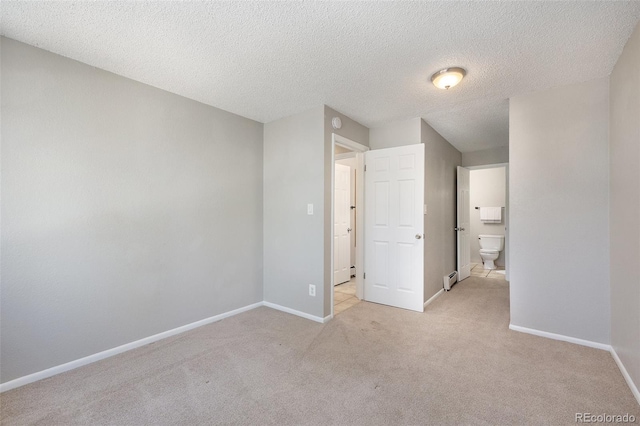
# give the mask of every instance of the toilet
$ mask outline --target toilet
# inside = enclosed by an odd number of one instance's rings
[[[480,248],[479,252],[484,265],[484,269],[495,269],[496,267],[494,261],[498,258],[500,253],[504,248],[504,235],[479,235],[479,240]]]

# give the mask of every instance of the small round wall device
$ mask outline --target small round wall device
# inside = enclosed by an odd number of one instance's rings
[[[339,117],[335,117],[333,118],[332,119],[332,127],[335,129],[340,129],[342,126],[342,122],[340,118]]]

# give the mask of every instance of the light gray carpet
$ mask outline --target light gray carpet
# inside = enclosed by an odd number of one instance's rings
[[[640,409],[613,360],[608,352],[509,331],[508,284],[503,281],[471,277],[440,297],[422,314],[363,302],[346,311],[325,326],[267,308],[260,308],[0,395],[2,424],[106,424],[129,425],[158,424],[422,424],[574,424],[575,412],[619,414],[630,413],[640,420]]]

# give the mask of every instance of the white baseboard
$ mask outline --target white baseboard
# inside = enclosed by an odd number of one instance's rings
[[[624,365],[611,345],[604,344],[600,343],[552,333],[542,331],[510,324],[509,329],[538,336],[567,342],[603,350],[609,351],[617,365],[630,389],[638,403],[640,406],[640,391],[627,371]]]
[[[425,308],[431,303],[438,297],[445,292],[444,288],[442,288],[435,294],[425,302],[424,303],[423,307]]]
[[[580,345],[603,350],[610,351],[611,345],[586,340],[558,334],[547,332],[529,328],[514,325],[510,323],[509,329],[520,332],[530,334],[555,340],[563,341]]]
[[[610,352],[622,374],[626,382],[631,390],[639,405],[640,405],[640,392],[638,388],[631,378],[624,365],[618,356],[616,352],[612,346]]]
[[[269,302],[265,301],[262,303],[267,307],[284,312],[298,316],[307,319],[320,323],[326,323],[332,318],[331,315],[327,316],[323,318],[322,317],[314,316],[310,314],[289,308]]]
[[[229,317],[258,307],[263,306],[263,302],[259,302],[217,315],[157,334],[132,342],[63,364],[0,384],[0,393],[31,383],[86,365],[142,346],[185,332]]]

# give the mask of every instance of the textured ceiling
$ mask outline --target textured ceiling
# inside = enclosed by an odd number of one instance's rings
[[[625,43],[640,18],[640,2],[383,2],[47,2],[2,0],[1,33],[6,36],[166,90],[266,123],[324,103],[373,128],[388,122],[421,116],[462,152],[508,144],[508,98],[513,95],[606,76],[611,71]],[[431,86],[429,75],[446,66],[464,66],[469,72],[462,84],[446,92]]]

